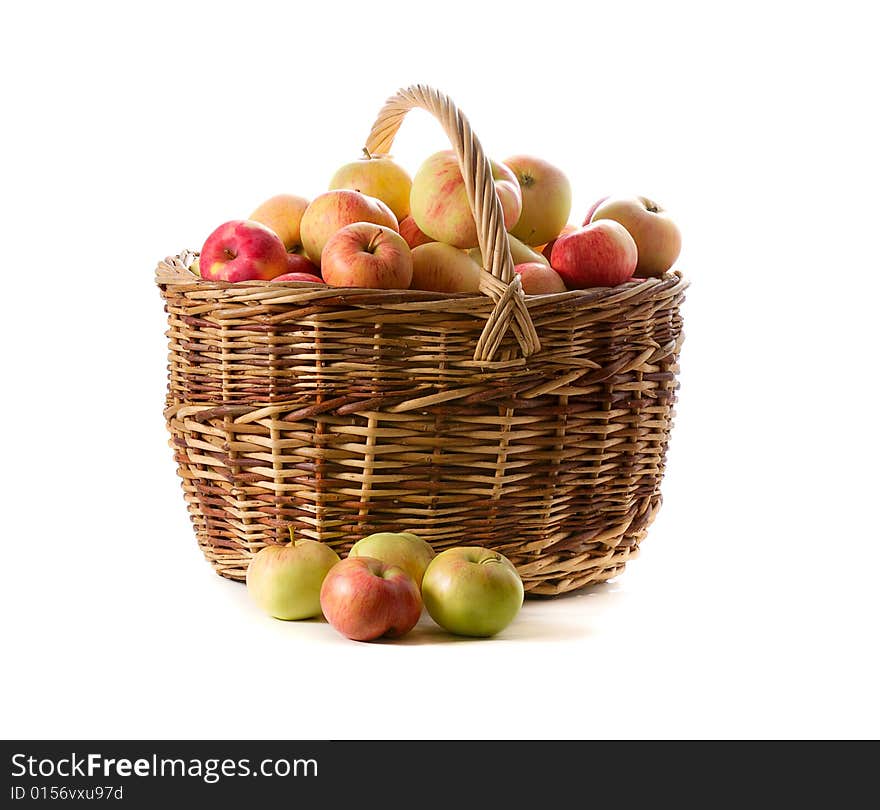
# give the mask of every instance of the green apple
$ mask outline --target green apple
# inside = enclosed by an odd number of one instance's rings
[[[472,546],[458,546],[446,550],[437,555],[426,568],[422,583],[422,597],[428,613],[437,624],[452,633],[465,636],[488,637],[496,634],[509,625],[521,608],[524,597],[523,583],[514,565],[502,554],[482,547]]]
[[[534,250],[511,234],[507,234],[514,265],[532,262],[540,262],[550,267],[549,259],[541,253]],[[477,247],[468,251],[470,256],[482,267],[484,266],[480,249]]]
[[[402,568],[420,587],[425,570],[435,555],[434,549],[428,542],[414,534],[407,532],[398,533],[388,532],[378,532],[363,538],[355,543],[349,552],[348,557],[369,557],[377,559],[388,565]]]
[[[559,234],[569,217],[572,203],[572,190],[567,176],[557,167],[540,158],[527,155],[517,155],[502,161],[515,173],[522,192],[522,212],[511,233],[526,244],[532,246],[540,246]]]
[[[293,620],[312,618],[321,615],[320,591],[325,577],[332,567],[340,561],[339,556],[326,544],[310,539],[300,539],[284,545],[266,545],[252,559],[245,574],[248,593],[263,611],[278,619]]]

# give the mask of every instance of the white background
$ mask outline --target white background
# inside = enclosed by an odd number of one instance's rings
[[[2,735],[12,738],[865,738],[879,735],[877,441],[878,159],[876,32],[862,3],[735,3],[723,11],[698,3],[340,3],[272,3],[5,4],[4,11],[2,151],[3,431]],[[281,623],[260,615],[241,586],[216,577],[197,549],[176,477],[162,417],[166,351],[162,304],[152,276],[158,259],[200,243],[219,222],[247,215],[260,201],[282,190],[314,197],[339,165],[357,156],[376,112],[394,89],[415,82],[431,83],[455,99],[493,157],[533,152],[566,169],[575,189],[574,222],[598,196],[623,190],[652,195],[673,212],[685,235],[679,266],[689,278],[680,394],[661,511],[637,559],[615,582],[552,601],[528,601],[516,622],[493,641],[453,641],[425,623],[400,644],[347,642],[324,623]],[[412,113],[400,131],[394,155],[413,173],[423,157],[446,145],[441,128],[424,113]]]

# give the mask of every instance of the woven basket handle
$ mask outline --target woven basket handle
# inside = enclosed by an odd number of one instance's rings
[[[375,120],[366,143],[369,154],[388,154],[394,138],[407,112],[416,107],[422,108],[435,116],[444,128],[458,158],[468,199],[477,224],[478,242],[485,266],[479,289],[495,301],[495,306],[484,328],[474,353],[474,361],[491,361],[507,330],[512,328],[524,358],[540,350],[540,342],[526,304],[519,275],[515,273],[501,205],[495,190],[490,163],[468,121],[447,96],[425,85],[412,85],[399,91],[386,102]]]

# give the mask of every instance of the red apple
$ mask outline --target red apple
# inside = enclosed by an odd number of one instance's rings
[[[606,198],[592,213],[590,221],[613,220],[624,226],[634,239],[638,250],[638,261],[636,272],[641,276],[659,277],[672,267],[681,250],[681,235],[678,227],[665,210],[655,202],[644,196]]]
[[[324,282],[322,278],[314,273],[296,272],[290,272],[274,278],[273,281],[279,282],[286,281],[291,281],[323,284]]]
[[[387,564],[375,558],[362,556],[346,558],[332,567],[324,579],[320,593],[320,604],[327,621],[341,634],[353,640],[370,641],[383,637],[396,638],[404,635],[415,626],[421,616],[422,602],[419,589],[411,577],[401,568]]]
[[[582,289],[601,286],[614,286],[627,281],[633,276],[638,260],[636,243],[625,228],[614,220],[601,220],[557,239],[551,251],[551,265],[562,278],[569,289]]]
[[[559,274],[549,266],[540,262],[527,262],[515,266],[515,272],[520,275],[523,291],[527,294],[542,294],[566,292],[567,290],[565,283]]]
[[[321,266],[323,249],[329,239],[342,227],[357,222],[370,222],[388,227],[395,231],[399,229],[398,221],[389,207],[380,200],[353,190],[340,189],[326,192],[316,197],[309,205],[303,215],[300,227],[301,236],[306,255],[317,265]]]
[[[609,199],[608,195],[599,198],[596,202],[594,202],[588,211],[583,221],[582,225],[586,225],[590,224],[592,216],[598,207],[604,202]]]
[[[315,275],[320,275],[319,268],[307,257],[301,253],[288,251],[287,256],[287,268],[286,273],[307,273]]]
[[[543,245],[558,234],[567,221],[571,210],[571,187],[567,176],[557,167],[540,158],[528,155],[516,155],[503,161],[506,166],[512,170],[518,181],[522,194],[522,212],[517,222],[509,231],[525,244],[531,246]]]
[[[478,244],[475,220],[468,199],[457,157],[452,150],[444,150],[431,156],[423,162],[413,179],[411,194],[411,215],[421,231],[433,239],[461,248],[471,248]],[[522,194],[516,175],[504,164],[489,160],[497,195],[501,204],[505,227],[509,230],[518,222],[522,208]]]
[[[420,230],[411,215],[401,220],[399,224],[399,231],[411,249],[421,245],[430,243],[435,241]]]
[[[561,230],[558,235],[546,243],[546,245],[542,248],[541,252],[549,262],[551,256],[552,248],[555,242],[559,237],[573,232],[578,229],[578,226],[571,224],[566,224]]]
[[[414,272],[411,251],[402,236],[390,228],[366,222],[358,222],[341,228],[327,241],[322,254],[322,277],[327,284],[339,287],[356,287],[376,289],[408,289]]]
[[[214,281],[234,282],[252,280],[270,280],[287,271],[287,253],[283,243],[273,230],[263,224],[250,220],[232,220],[221,225],[212,232],[205,241],[200,253],[199,266],[202,278]]]

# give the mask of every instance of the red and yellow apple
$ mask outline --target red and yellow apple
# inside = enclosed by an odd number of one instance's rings
[[[399,226],[399,231],[411,249],[419,246],[425,244],[435,241],[425,234],[419,229],[411,215],[409,215],[400,221]]]
[[[461,248],[470,248],[478,244],[476,224],[467,196],[457,157],[453,151],[446,150],[436,153],[424,161],[413,178],[410,201],[411,214],[418,228],[432,239]],[[505,227],[509,230],[516,224],[522,209],[522,195],[517,179],[511,170],[501,163],[490,161],[496,192],[501,203]]]
[[[429,291],[460,293],[478,293],[480,289],[481,266],[464,251],[442,242],[431,242],[412,249],[413,274],[410,289]]]
[[[420,619],[422,602],[418,586],[402,568],[389,565],[373,557],[357,556],[347,558],[336,564],[325,577],[320,592],[320,604],[327,621],[341,634],[353,640],[369,641],[384,637],[397,638],[409,632]]]
[[[368,155],[363,158],[347,163],[339,168],[334,174],[329,185],[329,190],[342,189],[351,189],[383,201],[391,210],[398,221],[403,220],[410,212],[410,194],[412,181],[408,173],[387,155]]]
[[[310,273],[316,275],[320,274],[319,268],[309,259],[303,253],[288,252],[287,257],[287,273]]]
[[[562,278],[569,289],[583,289],[602,286],[613,286],[628,281],[634,274],[638,259],[636,243],[626,229],[620,224],[612,220],[600,220],[557,239],[551,251],[551,266]]]
[[[410,285],[413,273],[413,263],[410,249],[398,232],[388,227],[367,222],[356,222],[341,228],[331,236],[324,247],[321,274],[326,284],[338,287],[355,287],[375,289],[407,289]]]
[[[553,246],[555,242],[559,237],[572,232],[578,229],[578,226],[573,224],[566,224],[557,235],[546,243],[542,248],[541,253],[549,262],[551,255]]]
[[[248,593],[260,608],[271,616],[285,620],[297,620],[321,616],[320,593],[322,584],[327,573],[340,561],[335,551],[323,543],[308,539],[301,539],[289,544],[264,546],[250,561],[246,574],[246,584]]]
[[[341,189],[326,192],[318,196],[312,201],[304,212],[301,224],[301,234],[306,255],[317,265],[321,266],[323,249],[329,239],[341,228],[356,222],[370,222],[398,231],[398,222],[390,208],[380,200],[353,190]]]
[[[527,294],[543,294],[565,292],[567,288],[561,276],[549,266],[540,262],[529,262],[516,265],[514,269],[520,275],[523,292]]]
[[[679,255],[681,248],[681,232],[666,210],[645,196],[628,197],[610,197],[601,202],[592,213],[590,222],[594,223],[603,220],[612,220],[618,222],[630,233],[638,248],[638,261],[636,272],[639,277],[659,277],[672,267]]]
[[[289,272],[275,278],[274,277],[273,281],[279,282],[286,281],[324,284],[323,279],[319,276],[313,273],[301,272]]]
[[[289,194],[278,194],[266,200],[259,205],[248,219],[260,222],[274,231],[282,241],[287,251],[296,253],[302,250],[300,228],[302,217],[309,204],[308,200],[300,196]]]
[[[522,197],[522,211],[518,220],[509,231],[527,246],[538,246],[557,236],[567,221],[571,211],[572,197],[571,185],[567,177],[559,168],[540,158],[527,155],[516,155],[503,161],[506,166],[512,170],[518,181]]]
[[[200,252],[199,269],[202,278],[214,281],[234,282],[252,280],[268,280],[287,272],[287,254],[283,243],[273,230],[259,222],[248,220],[233,220],[222,224],[207,237]]]
[[[392,566],[396,566],[403,569],[419,587],[426,568],[435,555],[433,547],[425,540],[412,533],[406,532],[378,532],[363,538],[355,543],[350,549],[348,557],[372,557]]]
[[[524,598],[523,583],[514,565],[499,552],[476,546],[457,546],[441,552],[429,564],[422,581],[422,595],[425,607],[434,621],[449,632],[465,636],[488,637],[496,634],[509,625],[521,608]]]
[[[585,217],[582,223],[583,226],[590,224],[593,215],[597,208],[604,202],[609,199],[609,195],[606,195],[596,200],[589,208]]]

